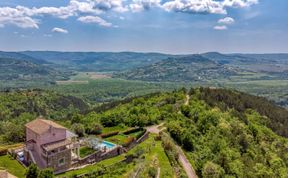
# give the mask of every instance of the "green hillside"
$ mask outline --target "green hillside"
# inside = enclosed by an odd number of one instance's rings
[[[62,71],[52,68],[52,66],[48,66],[45,64],[40,64],[40,63],[28,60],[12,58],[0,58],[0,89],[9,88],[14,88],[21,87],[19,88],[29,87],[33,87],[45,86],[53,84],[56,80],[60,80],[69,79],[66,77],[70,75],[70,73],[68,72]]]
[[[100,119],[103,126],[114,126],[120,124],[124,124],[130,126],[144,126],[164,122],[166,123],[167,131],[177,143],[183,147],[199,177],[287,177],[288,167],[288,139],[276,134],[273,130],[282,134],[281,127],[278,131],[274,126],[282,123],[283,129],[288,127],[287,122],[274,117],[264,116],[261,110],[257,111],[260,106],[255,103],[261,102],[263,107],[273,113],[281,111],[287,115],[287,111],[271,104],[266,100],[262,98],[254,102],[251,106],[247,105],[247,98],[251,95],[245,95],[241,98],[241,93],[224,90],[215,90],[224,95],[231,95],[238,98],[237,103],[243,105],[242,111],[237,106],[223,107],[222,103],[212,105],[211,100],[206,99],[205,97],[210,89],[205,90],[201,89],[193,89],[190,93],[190,99],[187,106],[185,103],[185,90],[169,93],[165,93],[154,95],[150,97],[138,98],[128,103],[119,105],[111,109],[103,110],[103,113],[96,114],[95,117]],[[222,100],[215,96],[214,101]],[[81,122],[85,124],[85,116]],[[256,99],[251,96],[250,101]],[[164,146],[165,148],[169,149],[169,145]]]
[[[184,173],[177,159],[177,154],[171,141],[167,141],[167,133],[179,145],[183,148],[186,155],[199,177],[287,177],[288,167],[287,110],[273,104],[263,98],[250,95],[236,91],[210,88],[198,88],[187,91],[183,89],[172,92],[162,92],[125,100],[121,102],[112,102],[87,111],[87,106],[83,101],[76,98],[63,96],[54,92],[36,91],[38,90],[5,93],[1,93],[1,127],[0,131],[2,143],[22,141],[24,134],[23,125],[38,115],[42,114],[48,118],[56,120],[67,127],[82,135],[94,133],[94,129],[104,128],[108,130],[138,126],[143,127],[163,123],[161,137],[157,142],[158,151],[163,149],[166,154],[165,162],[169,161],[175,175],[179,177]],[[125,170],[123,165],[113,168],[118,177],[123,177],[128,172],[132,174],[135,167],[139,166],[141,162],[126,163]],[[152,139],[155,135],[144,143],[148,148],[155,143]],[[104,178],[109,172],[103,172]],[[82,174],[86,169],[79,170]],[[86,111],[80,114],[76,111]],[[139,173],[144,174],[147,169]]]

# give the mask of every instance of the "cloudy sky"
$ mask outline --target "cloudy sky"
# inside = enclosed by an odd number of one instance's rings
[[[274,52],[288,52],[288,0],[282,0],[40,0],[9,0],[0,2],[0,50],[10,51],[29,50],[85,51],[132,51],[178,53],[197,53],[210,51],[229,52],[265,53]]]

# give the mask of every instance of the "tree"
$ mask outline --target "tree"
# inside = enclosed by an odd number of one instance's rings
[[[31,164],[28,168],[28,169],[26,173],[26,178],[37,178],[39,174],[39,170],[37,166],[35,164]]]
[[[154,178],[156,177],[157,173],[157,169],[154,167],[149,167],[148,171],[149,177]]]
[[[52,169],[44,169],[42,170],[41,170],[38,177],[36,178],[54,178],[55,177]]]
[[[90,125],[86,126],[86,133],[91,134],[96,134],[97,135],[102,133],[103,126],[99,123],[94,123],[92,124],[88,124]]]
[[[224,169],[220,166],[212,162],[208,161],[209,162],[206,162],[202,170],[202,176],[206,178],[206,177],[209,178],[218,178],[223,177],[224,173],[225,173]]]
[[[85,134],[85,128],[83,124],[76,123],[72,125],[72,128],[76,134],[80,137],[83,137]]]

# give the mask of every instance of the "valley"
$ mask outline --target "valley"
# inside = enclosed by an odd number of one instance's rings
[[[22,52],[0,52],[0,67],[5,68],[5,72],[0,75],[0,90],[38,88],[56,90],[61,93],[81,97],[93,104],[97,104],[109,101],[160,91],[171,91],[176,88],[195,86],[208,86],[235,89],[257,95],[266,97],[280,105],[286,107],[288,102],[287,90],[287,84],[288,54],[224,54],[213,52],[194,55],[172,55],[156,53],[135,53],[131,52],[113,53],[100,53],[37,51],[26,51]],[[117,91],[114,90],[113,83],[118,83]],[[24,68],[19,68],[19,66],[27,66]],[[142,85],[144,89],[140,89]]]

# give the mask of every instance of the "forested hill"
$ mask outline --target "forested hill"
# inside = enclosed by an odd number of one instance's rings
[[[108,106],[97,108],[92,112],[81,115],[76,110],[84,110],[87,106],[83,101],[73,97],[67,97],[51,92],[33,90],[33,91],[12,92],[0,94],[1,100],[0,111],[1,121],[0,136],[2,143],[23,141],[24,132],[23,125],[37,115],[42,114],[47,118],[56,120],[67,127],[82,135],[93,133],[96,128],[99,133],[99,128],[115,126],[122,127],[126,125],[130,127],[138,126],[142,127],[155,124],[164,123],[165,131],[184,149],[189,160],[200,177],[288,177],[288,151],[287,126],[287,111],[271,103],[265,99],[256,97],[235,91],[220,89],[199,88],[188,91],[184,89],[172,92],[164,92],[135,98],[124,102],[112,103]],[[171,160],[177,160],[176,152],[170,142],[163,137],[163,146]]]
[[[169,56],[173,56],[168,54],[154,53],[148,53],[126,52],[68,52],[46,51],[25,51],[23,52],[18,52],[21,54],[33,57],[34,58],[39,59],[56,64],[60,64],[70,68],[75,69],[78,71],[94,71],[101,72],[120,71],[132,69],[138,67],[145,66],[162,60],[167,58]]]
[[[231,76],[236,75],[239,69],[231,67],[228,67],[222,64],[205,57],[201,55],[191,55],[187,56],[177,57],[172,57],[162,61],[152,64],[148,66],[142,67],[128,71],[114,74],[114,77],[116,77],[134,80],[157,81],[157,82],[164,81],[169,81],[173,82],[178,81],[192,82],[197,81],[208,81],[216,79],[219,80],[231,77]]]
[[[109,107],[97,109],[97,113],[91,113],[86,116],[79,117],[79,123],[87,130],[91,125],[100,124],[106,127],[109,126],[125,125],[132,126],[145,126],[164,122],[168,132],[177,143],[184,148],[185,152],[197,173],[198,177],[287,177],[288,169],[288,139],[277,134],[274,132],[284,134],[284,130],[288,128],[286,120],[280,120],[272,115],[280,112],[287,113],[286,111],[270,103],[264,99],[255,97],[234,91],[218,89],[201,89],[193,89],[189,92],[190,98],[188,104],[186,101],[186,95],[187,91],[183,90],[170,93],[160,93],[146,97],[135,98],[129,102],[117,105],[113,104]],[[173,157],[173,147],[169,141],[163,141],[163,146],[169,154],[169,158]],[[261,106],[271,112],[271,115],[265,116],[260,109]],[[277,131],[276,125],[283,125]],[[177,159],[177,155],[173,159]]]
[[[276,133],[283,136],[288,137],[288,110],[279,106],[272,102],[267,101],[267,99],[247,94],[248,93],[239,92],[231,90],[205,88],[201,88],[201,99],[205,100],[205,102],[211,106],[215,107],[216,106],[222,110],[222,111],[226,111],[230,109],[234,109],[236,111],[240,114],[239,116],[243,117],[243,113],[248,109],[252,109],[256,111],[261,115],[266,116],[267,126],[271,128]]]
[[[1,58],[0,56],[0,89],[6,88],[10,88],[25,87],[30,86],[38,87],[42,85],[47,85],[55,83],[55,80],[60,80],[67,79],[70,74],[69,71],[67,74],[65,71],[55,70],[52,66],[48,66],[38,61],[31,60],[25,59],[27,58],[22,59],[12,58],[13,57]],[[1,52],[0,55],[1,57]]]
[[[0,92],[0,121],[9,121],[14,120],[26,113],[34,115],[39,116],[39,115],[46,116],[52,119],[66,119],[67,114],[71,114],[77,111],[82,112],[88,109],[88,105],[80,99],[72,96],[66,96],[58,94],[56,92],[40,90],[35,89],[33,90],[14,91]]]

